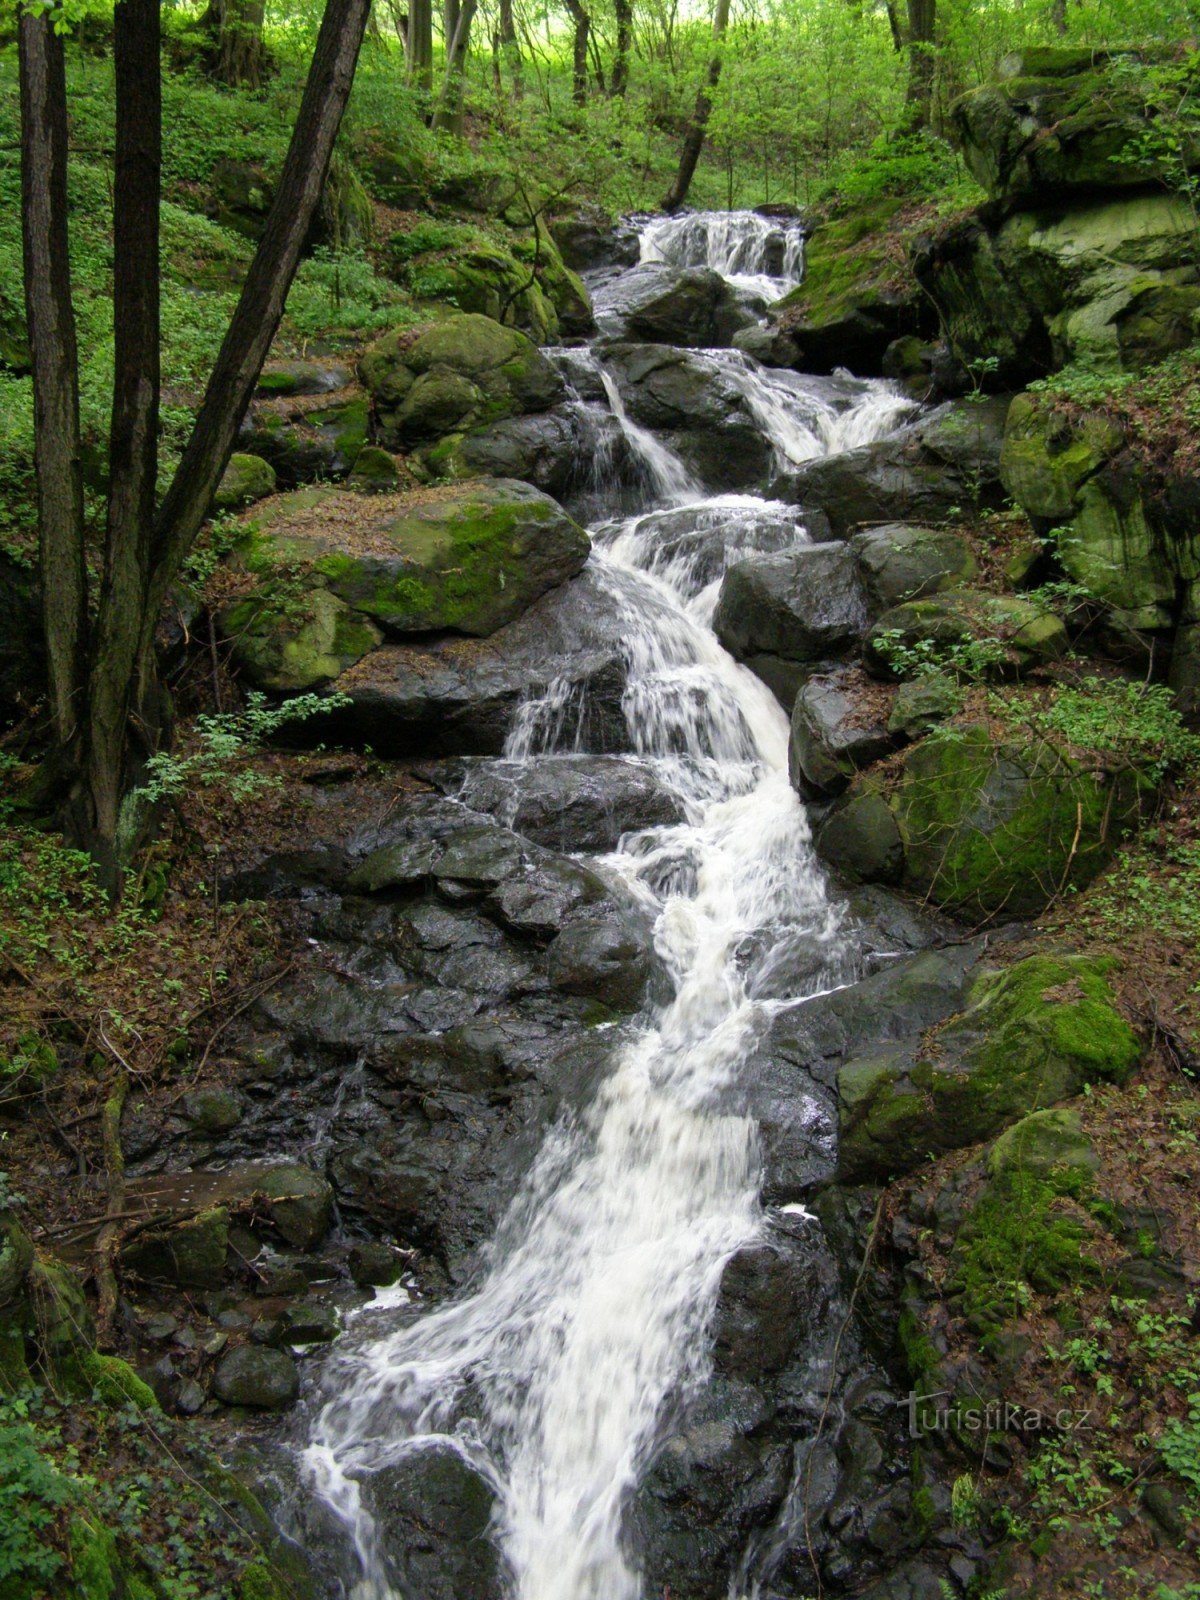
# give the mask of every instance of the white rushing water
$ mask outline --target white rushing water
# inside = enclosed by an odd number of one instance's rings
[[[746,211],[695,213],[653,219],[644,226],[639,237],[642,262],[660,262],[679,267],[706,266],[727,278],[740,292],[769,301],[777,300],[800,282],[803,269],[803,231],[799,218],[777,219]]]
[[[640,1600],[636,1553],[622,1544],[622,1512],[653,1454],[666,1403],[705,1377],[707,1332],[724,1266],[760,1229],[758,1140],[753,1121],[725,1110],[727,1093],[771,1012],[755,995],[755,979],[799,931],[826,945],[831,972],[844,954],[838,919],[813,856],[805,813],[787,778],[788,718],[765,685],[723,651],[709,624],[726,562],[752,550],[786,548],[807,538],[797,509],[749,495],[706,497],[664,442],[629,421],[614,383],[605,375],[609,404],[654,486],[658,509],[596,527],[593,564],[620,609],[627,666],[624,706],[633,748],[653,761],[681,801],[686,821],[631,836],[602,864],[655,912],[655,946],[673,981],[673,998],[616,1050],[607,1079],[586,1115],[556,1125],[497,1234],[474,1292],[390,1332],[346,1343],[330,1364],[305,1457],[310,1479],[352,1538],[360,1569],[355,1600],[403,1600],[390,1573],[386,1531],[373,1518],[363,1483],[410,1453],[436,1446],[458,1450],[489,1481],[497,1496],[496,1534],[517,1600]],[[811,434],[813,455],[885,431],[898,414],[887,386],[863,386],[853,402],[827,406]],[[552,689],[517,719],[507,758],[536,759],[538,750],[570,747],[577,729],[565,689]],[[781,423],[774,412],[769,434],[784,459],[794,459],[796,417]]]

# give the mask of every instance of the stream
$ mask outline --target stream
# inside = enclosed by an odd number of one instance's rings
[[[763,1234],[760,1136],[754,1119],[730,1109],[729,1088],[775,1015],[859,976],[853,932],[814,858],[805,809],[788,780],[788,719],[770,689],[723,650],[710,626],[725,564],[751,552],[784,550],[808,539],[798,508],[748,493],[711,495],[663,438],[629,419],[600,338],[592,348],[550,352],[566,375],[602,392],[640,478],[640,504],[630,510],[628,485],[608,484],[598,457],[589,502],[593,573],[620,611],[628,670],[623,706],[632,745],[676,801],[683,821],[630,833],[597,865],[648,910],[671,990],[614,1049],[604,1082],[583,1114],[563,1114],[552,1127],[466,1293],[416,1317],[403,1292],[381,1291],[371,1314],[355,1320],[326,1360],[310,1399],[303,1465],[308,1484],[343,1530],[349,1553],[344,1591],[356,1600],[419,1600],[397,1586],[364,1483],[416,1452],[451,1449],[467,1460],[496,1496],[492,1529],[515,1600],[641,1600],[640,1558],[627,1529],[629,1503],[660,1443],[664,1419],[710,1372],[713,1311],[726,1263]],[[693,353],[740,389],[780,469],[881,438],[912,413],[910,405],[886,382],[835,384],[761,366],[735,348]],[[714,268],[752,306],[776,297],[797,281],[803,257],[800,229],[748,213],[649,221],[641,232],[642,261]],[[522,706],[509,734],[506,763],[552,761],[587,749],[586,718],[569,685],[554,684]],[[780,955],[802,941],[815,954],[794,987],[779,994]],[[596,294],[601,328],[612,272]]]

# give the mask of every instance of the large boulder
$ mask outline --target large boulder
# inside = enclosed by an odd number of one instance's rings
[[[384,336],[363,354],[358,373],[371,398],[379,442],[394,448],[408,447],[509,416],[545,411],[564,395],[564,384],[557,371],[525,334],[483,315],[468,313],[447,318],[422,331],[396,330]]]
[[[846,1181],[889,1178],[913,1168],[928,1156],[984,1140],[1030,1113],[1044,1110],[1098,1080],[1123,1081],[1141,1058],[1142,1046],[1117,1007],[1102,964],[1079,956],[1034,956],[1010,968],[982,972],[970,983],[963,1012],[938,1028],[935,1038],[915,1050],[905,1043],[847,1059],[838,1070],[839,1174]]]
[[[865,637],[863,655],[868,670],[882,678],[922,673],[939,658],[976,676],[1016,673],[1065,654],[1069,639],[1063,622],[1050,607],[1019,596],[996,595],[968,589],[949,589],[925,599],[904,602],[879,616]]]
[[[994,198],[1027,202],[1032,198],[1146,187],[1173,181],[1178,164],[1200,165],[1200,139],[1185,133],[1180,149],[1146,138],[1154,119],[1151,77],[1155,64],[1138,52],[1097,50],[1090,47],[1031,47],[1004,58],[996,80],[959,98],[950,110],[951,124],[969,170]]]
[[[930,331],[931,309],[914,278],[903,267],[903,248],[894,231],[904,203],[900,198],[886,197],[867,203],[856,203],[849,214],[819,223],[806,238],[804,279],[776,308],[782,334],[790,346],[773,350],[802,372],[829,373],[845,367],[860,376],[883,376],[885,350],[898,338]]]
[[[946,403],[888,440],[811,461],[779,477],[770,488],[772,497],[820,510],[828,519],[833,538],[846,538],[861,529],[892,522],[935,523],[946,520],[954,508],[996,505],[1002,498],[999,468],[1008,398],[999,396]]]
[[[307,491],[283,498],[251,524],[240,555],[241,563],[261,579],[259,596],[238,603],[226,617],[226,627],[237,638],[249,626],[251,637],[286,634],[295,600],[278,592],[295,586],[297,570],[362,620],[391,636],[448,631],[484,637],[515,619],[546,591],[574,576],[584,566],[590,547],[587,535],[547,496],[522,482],[486,480],[460,487],[363,498],[341,490]]]
[[[462,432],[452,432],[418,451],[415,465],[430,477],[457,481],[482,476],[517,478],[559,498],[595,484],[598,463],[604,462],[614,478],[626,477],[629,466],[628,444],[615,418],[597,408],[569,402],[546,411],[507,418]]]
[[[646,263],[621,274],[597,291],[594,310],[600,330],[610,337],[697,348],[729,346],[735,333],[755,320],[739,306],[727,280],[708,268],[676,268],[660,263]]]
[[[363,1476],[363,1499],[378,1532],[388,1574],[400,1592],[423,1596],[423,1600],[499,1600],[504,1592],[503,1565],[493,1536],[494,1490],[454,1442],[449,1439],[403,1452],[395,1462]]]
[[[811,677],[798,693],[792,713],[789,762],[793,784],[805,795],[833,795],[845,790],[855,772],[890,752],[900,741],[888,730],[888,707],[877,686],[869,683],[859,669],[841,669],[835,673]]]
[[[874,614],[908,601],[917,600],[969,581],[977,575],[977,563],[966,541],[955,532],[891,522],[856,534],[851,541],[867,603]]]
[[[731,566],[725,575],[714,619],[714,629],[726,648],[740,660],[764,654],[790,661],[819,661],[843,654],[857,642],[866,624],[866,607],[852,553],[845,544],[834,542],[803,546],[788,552],[750,557]]]
[[[816,837],[817,851],[858,881],[898,882],[936,905],[971,918],[1033,915],[1064,889],[1083,887],[1101,869],[1151,793],[1150,782],[1131,769],[1107,762],[1101,752],[1089,757],[1022,730],[996,731],[982,723],[939,730],[912,748],[888,791],[870,777],[852,787],[822,822]]]

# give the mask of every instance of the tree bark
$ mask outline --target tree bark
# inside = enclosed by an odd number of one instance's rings
[[[581,0],[566,0],[566,5],[573,22],[573,46],[572,93],[575,104],[581,106],[586,105],[588,97],[588,48],[591,25],[591,17]]]
[[[513,99],[522,99],[524,93],[523,64],[513,10],[513,0],[499,0],[499,41],[501,53],[508,65]]]
[[[463,114],[463,82],[470,37],[470,31],[477,7],[477,0],[465,0],[460,9],[454,0],[455,23],[453,33],[448,38],[445,75],[432,120],[434,131],[457,132],[461,130]],[[447,21],[452,8],[447,5]]]
[[[662,202],[662,210],[670,214],[680,209],[686,200],[704,142],[714,94],[719,81],[722,65],[721,45],[727,28],[731,0],[717,0],[713,23],[714,53],[708,65],[704,81],[698,93],[694,111],[684,136],[679,167],[674,182]]]
[[[283,313],[284,306],[320,197],[350,90],[370,8],[370,0],[327,0],[303,98],[272,207],[215,365],[192,434],[155,522],[156,557],[151,582],[150,631],[170,586],[210,506]]]
[[[270,67],[270,57],[263,38],[265,0],[210,0],[200,24],[211,34],[212,42],[209,72],[216,80],[231,87],[259,88]]]
[[[610,81],[610,96],[618,98],[624,97],[628,85],[629,59],[632,47],[633,27],[633,17],[632,0],[614,0],[616,27],[616,49]]]
[[[153,617],[147,622],[156,495],[160,384],[160,275],[159,242],[162,128],[159,0],[119,0],[113,11],[116,123],[113,225],[114,380],[110,440],[110,481],[103,571],[90,651],[83,772],[73,803],[80,810],[73,829],[90,847],[106,878],[114,881],[120,867],[114,855],[122,797],[128,786],[131,743],[147,753],[155,745],[159,718],[152,649]]]
[[[87,578],[84,549],[77,346],[69,267],[67,173],[68,122],[64,51],[49,14],[21,11],[18,28],[21,113],[22,220],[26,311],[32,359],[35,443],[43,622],[47,655],[50,706],[58,749],[65,750],[74,740],[82,707],[87,620]]]
[[[936,23],[936,0],[908,0],[908,30],[909,74],[905,99],[911,127],[927,127],[931,122],[936,61],[934,52]]]
[[[432,0],[410,0],[407,35],[410,80],[416,88],[427,94],[432,90],[433,78],[433,40],[432,23],[433,15]]]

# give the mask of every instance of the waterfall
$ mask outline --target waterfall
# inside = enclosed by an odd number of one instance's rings
[[[705,266],[724,276],[739,290],[771,302],[780,298],[799,283],[803,272],[803,229],[798,219],[777,220],[749,211],[695,213],[651,220],[643,229],[640,236],[641,262],[660,262],[679,267]]]
[[[395,1330],[344,1339],[328,1361],[304,1458],[311,1484],[345,1528],[358,1568],[353,1600],[420,1600],[399,1593],[369,1489],[372,1476],[434,1445],[460,1452],[496,1494],[494,1535],[506,1558],[514,1600],[642,1600],[637,1554],[624,1543],[624,1509],[653,1456],[668,1403],[695,1390],[709,1373],[708,1330],[726,1262],[761,1232],[757,1127],[729,1109],[727,1094],[777,1003],[755,997],[801,935],[826,954],[788,1000],[816,992],[843,969],[848,946],[813,852],[805,811],[787,777],[788,718],[764,683],[726,654],[709,626],[723,570],[741,554],[790,548],[807,538],[798,509],[747,494],[706,497],[678,456],[628,417],[614,379],[590,357],[569,354],[583,404],[603,395],[657,502],[655,509],[597,525],[591,564],[619,611],[626,677],[622,704],[632,746],[672,790],[684,821],[630,835],[601,864],[655,914],[654,946],[672,981],[673,998],[643,1015],[633,1036],[615,1049],[606,1080],[586,1113],[564,1116],[552,1130],[492,1242],[471,1292]],[[889,385],[847,385],[764,371],[737,351],[705,352],[736,381],[782,462],[791,464],[887,432],[908,405]],[[699,256],[732,277],[799,271],[800,231],[745,214],[656,221],[642,235],[646,260]],[[587,747],[584,693],[564,680],[525,703],[509,731],[507,761]]]

